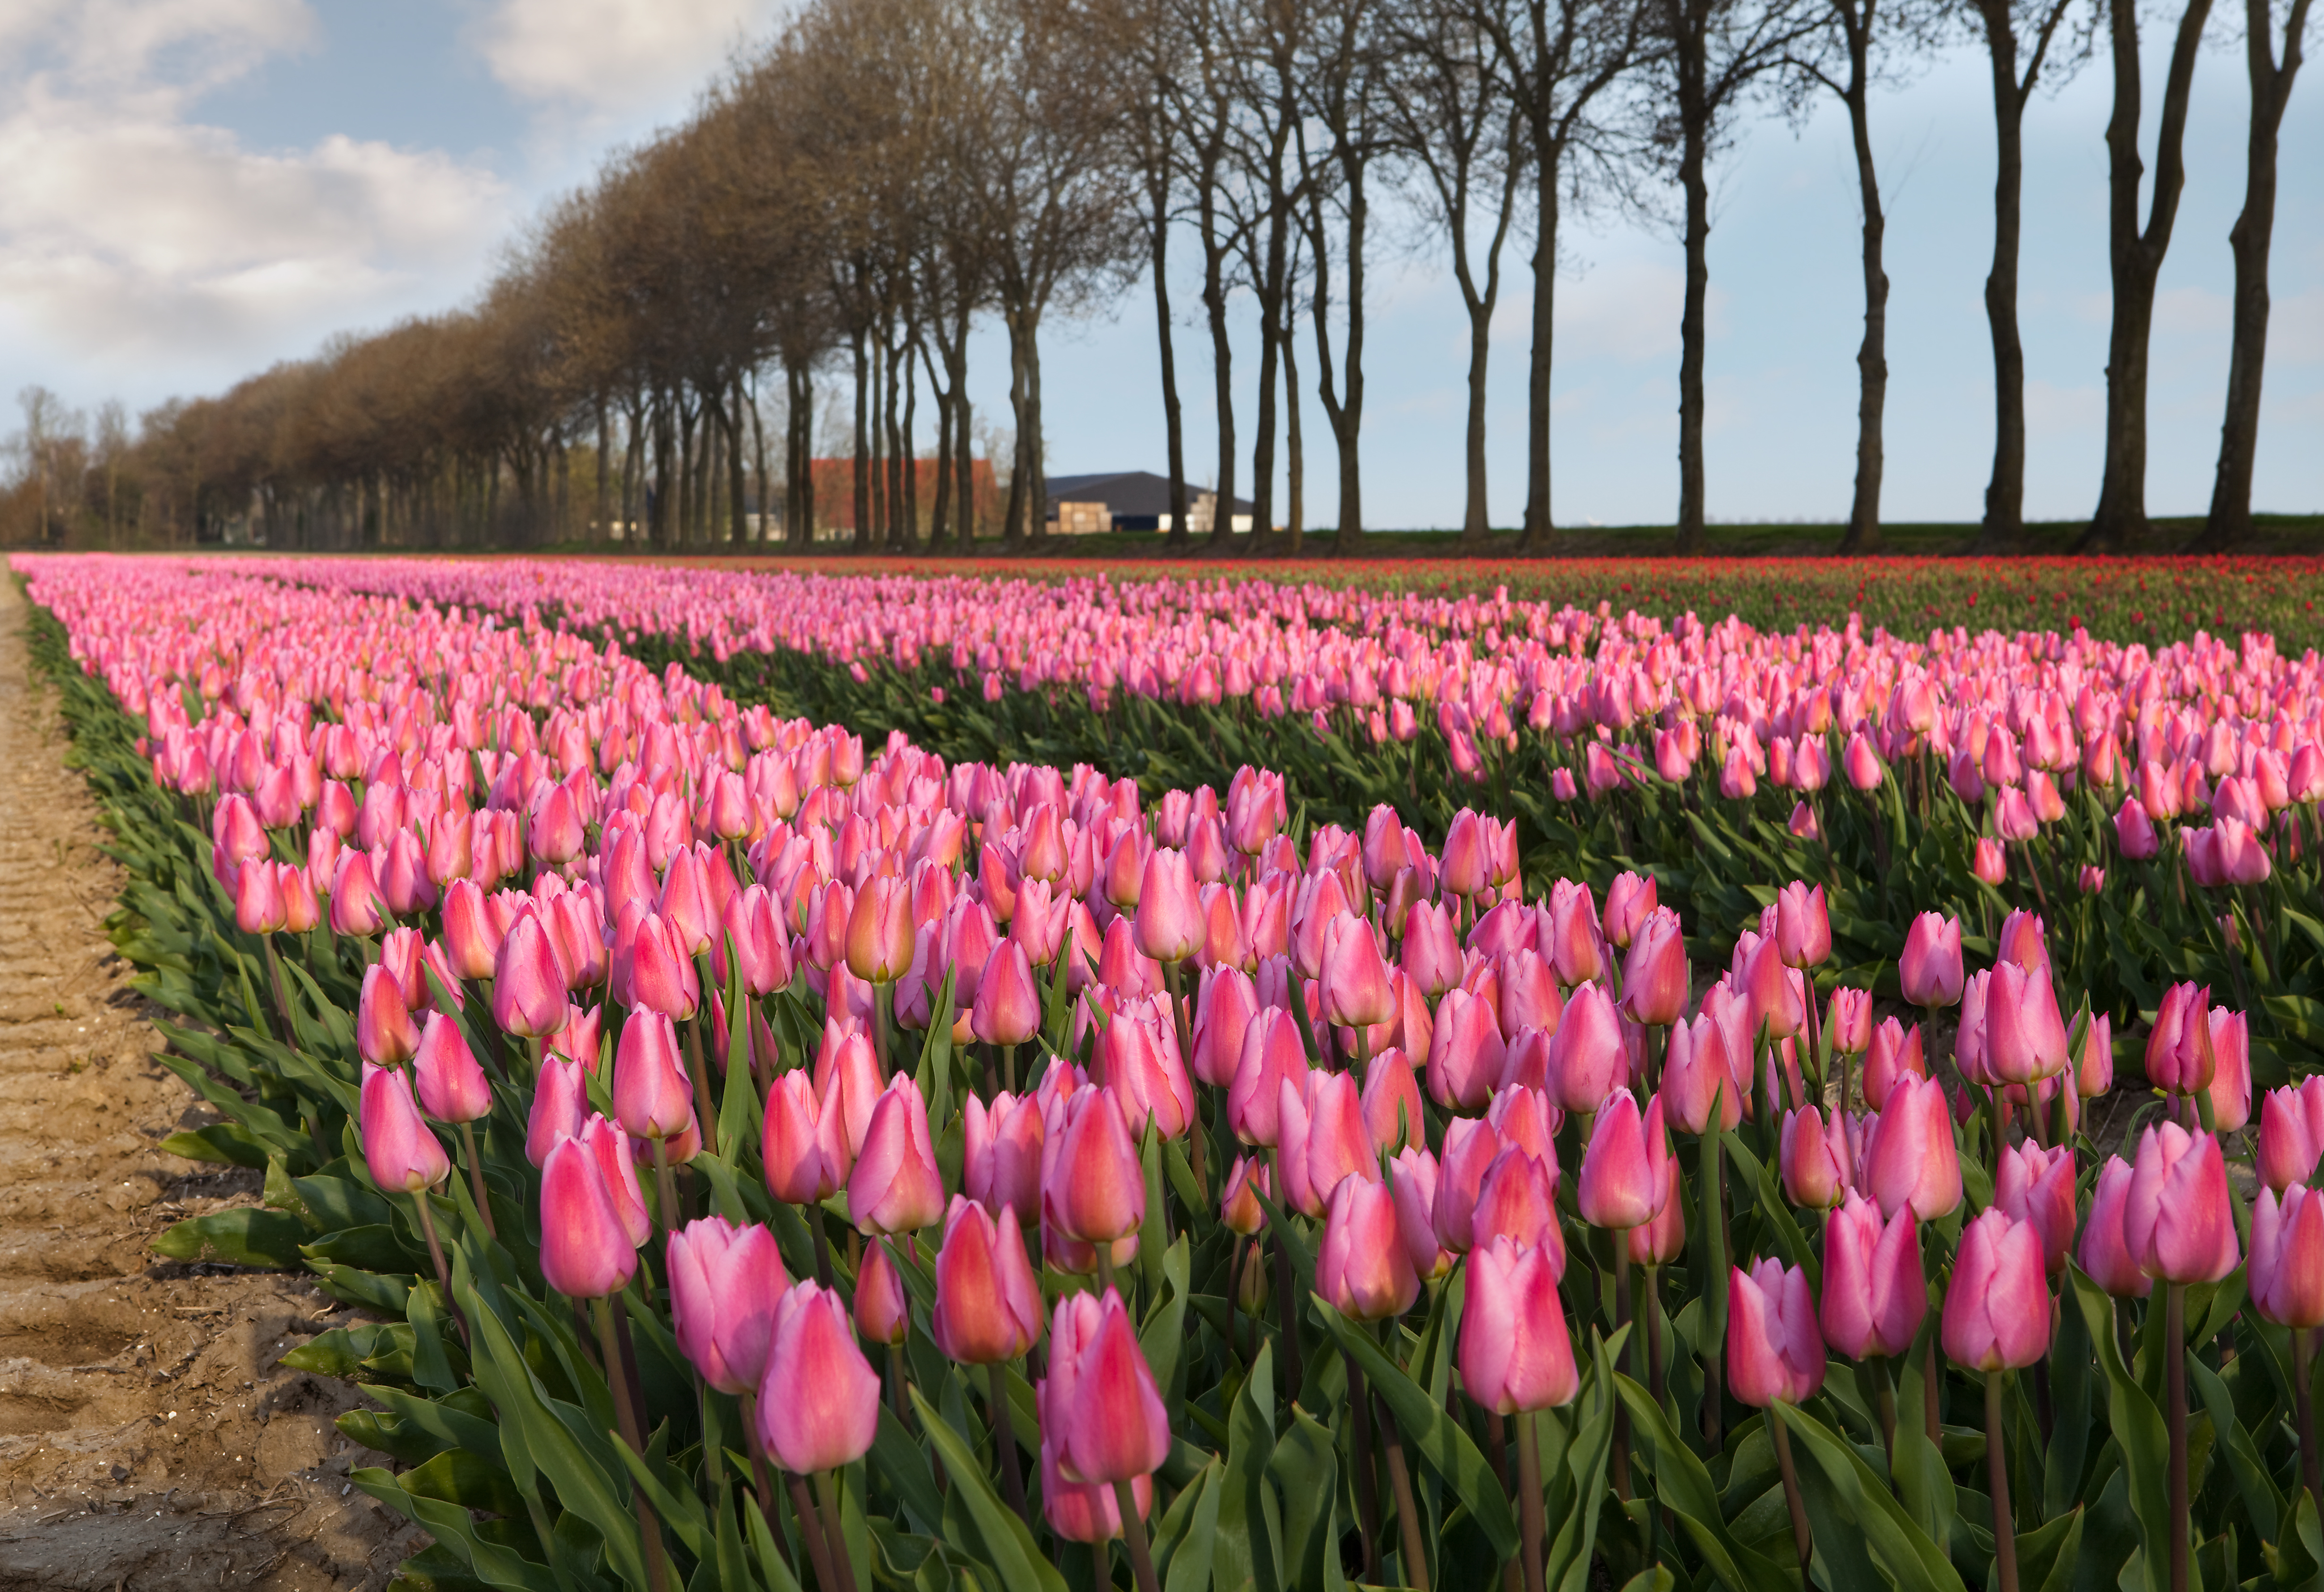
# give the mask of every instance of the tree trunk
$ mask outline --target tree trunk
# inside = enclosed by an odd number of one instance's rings
[[[2158,135],[2155,181],[2144,232],[2138,225],[2138,205],[2144,166],[2136,146],[2141,92],[2135,0],[2110,0],[2108,10],[2116,81],[2115,106],[2106,134],[2109,152],[2109,252],[2112,269],[2113,312],[2108,356],[2106,456],[2098,503],[2077,551],[2114,551],[2149,528],[2144,493],[2147,448],[2146,409],[2153,314],[2157,285],[2184,184],[2183,136],[2193,70],[2211,0],[2188,0],[2174,42]]]
[[[1024,541],[1023,519],[1028,505],[1026,435],[1028,400],[1027,363],[1020,314],[1008,309],[1003,315],[1010,334],[1010,400],[1017,433],[1012,452],[1011,481],[1003,515],[1001,538],[1005,548],[1015,552]],[[1034,512],[1045,511],[1046,504],[1034,509]]]
[[[1185,552],[1189,543],[1181,402],[1176,386],[1171,308],[1167,271],[1168,234],[1167,186],[1164,183],[1148,187],[1153,199],[1151,264],[1155,293],[1162,399],[1165,416],[1168,483],[1168,546],[1176,552]]]
[[[1207,179],[1202,184],[1199,216],[1205,257],[1204,297],[1213,346],[1215,413],[1217,418],[1218,457],[1211,541],[1214,553],[1227,549],[1231,530],[1238,453],[1231,386],[1231,345],[1227,327],[1224,268],[1228,242],[1218,235],[1214,187]],[[1215,154],[1206,162],[1205,178],[1217,169]]]
[[[1337,411],[1330,415],[1337,454],[1339,498],[1333,551],[1340,557],[1356,555],[1363,532],[1360,478],[1360,425],[1364,400],[1365,255],[1368,222],[1368,198],[1365,187],[1367,157],[1342,161],[1349,183],[1347,244],[1348,282],[1346,298],[1347,337],[1342,398]]]
[[[657,393],[654,401],[653,435],[653,483],[650,489],[648,511],[650,521],[650,543],[656,551],[669,551],[672,529],[673,440],[669,394],[665,391]]]
[[[1048,502],[1046,485],[1046,454],[1043,432],[1043,403],[1041,369],[1038,341],[1038,306],[1027,313],[1024,344],[1024,361],[1027,376],[1026,425],[1020,429],[1018,452],[1025,463],[1028,494],[1027,529],[1029,538],[1037,543],[1046,539]]]
[[[2281,67],[2273,57],[2273,9],[2266,0],[2246,0],[2246,63],[2251,92],[2246,200],[2229,235],[2236,272],[2231,358],[2221,446],[2203,546],[2216,551],[2237,546],[2252,536],[2251,498],[2270,301],[2268,274],[2276,194],[2279,129],[2302,57],[2301,47],[2310,0],[2293,0]]]
[[[870,396],[869,469],[871,511],[869,539],[872,551],[884,551],[889,542],[891,496],[886,467],[890,451],[886,445],[891,394],[886,374],[887,360],[884,330],[869,339],[871,366]]]
[[[1847,97],[1859,185],[1862,264],[1865,295],[1864,336],[1858,352],[1859,400],[1856,482],[1849,524],[1838,549],[1843,554],[1869,553],[1880,548],[1880,498],[1884,465],[1883,423],[1887,372],[1885,353],[1886,310],[1890,285],[1882,262],[1885,222],[1868,124],[1868,53],[1874,10],[1868,2],[1860,11],[1849,5],[1848,41],[1851,68]]]
[[[977,529],[978,506],[974,483],[973,434],[973,407],[965,384],[966,342],[968,313],[964,301],[953,339],[944,346],[948,382],[954,401],[956,437],[954,468],[955,474],[956,551],[964,557],[973,554]]]
[[[917,368],[911,356],[918,341],[916,333],[907,338],[902,353],[904,395],[901,429],[897,452],[901,466],[901,542],[899,550],[908,555],[918,550],[919,541],[918,456],[916,442]]]
[[[602,393],[595,401],[596,443],[594,520],[588,539],[595,545],[608,538],[610,529],[612,474],[610,410]]]
[[[757,539],[762,548],[771,540],[770,529],[772,521],[769,474],[769,462],[763,422],[763,411],[757,390],[761,373],[755,369],[751,377],[750,411],[752,429],[757,520]]]
[[[1705,487],[1703,446],[1708,230],[1710,225],[1706,170],[1711,115],[1705,82],[1705,45],[1700,19],[1683,0],[1673,0],[1682,143],[1680,178],[1684,198],[1684,247],[1685,271],[1680,380],[1680,496],[1677,518],[1677,548],[1682,554],[1699,555],[1705,549]]]
[[[935,360],[924,344],[920,354],[927,365],[936,411],[938,434],[934,498],[931,510],[927,550],[932,554],[940,552],[949,522],[948,517],[953,495],[954,423],[954,394],[938,380]],[[940,329],[936,340],[942,342]]]
[[[870,549],[872,511],[871,502],[868,411],[870,380],[865,328],[859,325],[853,329],[853,345],[854,374],[853,456],[852,461],[853,520],[853,549],[861,554]]]
[[[1536,235],[1532,264],[1534,285],[1531,345],[1529,354],[1527,492],[1523,539],[1528,554],[1546,554],[1552,546],[1551,383],[1558,224],[1560,216],[1558,183],[1563,148],[1536,124]]]
[[[748,537],[748,502],[746,493],[745,467],[746,454],[743,426],[745,395],[742,373],[738,371],[733,378],[731,390],[733,405],[728,423],[727,471],[729,502],[730,539],[734,553],[742,552]]]
[[[1292,557],[1299,557],[1304,545],[1304,446],[1301,426],[1303,406],[1296,361],[1296,324],[1286,324],[1281,336],[1286,407],[1287,505],[1286,510],[1287,551]]]
[[[1250,548],[1254,553],[1263,548],[1273,532],[1275,454],[1277,397],[1277,391],[1286,260],[1283,197],[1277,191],[1271,203],[1266,253],[1258,298],[1261,334],[1257,414],[1254,441],[1252,541]],[[1279,172],[1280,152],[1274,163]]]

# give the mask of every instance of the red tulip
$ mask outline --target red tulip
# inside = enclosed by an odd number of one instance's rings
[[[2286,1189],[2280,1203],[2275,1192],[2263,1188],[2255,1205],[2252,1221],[2252,1243],[2248,1275],[2252,1302],[2264,1319],[2296,1330],[2324,1324],[2324,1193],[2300,1184]]]
[[[542,1168],[540,1266],[544,1279],[551,1288],[576,1300],[601,1298],[623,1289],[637,1267],[636,1250],[619,1212],[600,1162],[589,1145],[578,1138],[560,1139],[547,1154]]]
[[[1582,1163],[1576,1191],[1577,1207],[1583,1220],[1600,1229],[1627,1229],[1645,1225],[1657,1214],[1664,1192],[1650,1163],[1645,1123],[1634,1096],[1626,1090],[1616,1090],[1599,1111]]]
[[[1955,1004],[1960,999],[1964,981],[1959,919],[1925,912],[1917,916],[1909,929],[1898,968],[1904,998],[1908,1003],[1932,1009]]]
[[[1052,1320],[1048,1375],[1036,1392],[1042,1431],[1056,1448],[1059,1471],[1068,1481],[1101,1485],[1150,1475],[1169,1455],[1173,1440],[1158,1390],[1118,1292],[1108,1287],[1102,1297],[1081,1292],[1060,1299]]]
[[[1502,1237],[1469,1256],[1457,1362],[1465,1393],[1480,1406],[1502,1415],[1563,1406],[1577,1395],[1580,1385],[1570,1335],[1558,1292],[1558,1273],[1543,1252]]]
[[[1944,1302],[1941,1333],[1947,1357],[1964,1368],[1987,1372],[2028,1367],[2040,1361],[2048,1350],[2054,1311],[2044,1275],[2042,1238],[2031,1223],[2015,1219],[1999,1207],[1990,1207],[1963,1229],[1959,1255]]]
[[[805,1476],[848,1465],[869,1451],[878,1430],[881,1383],[858,1345],[839,1295],[808,1280],[796,1284],[778,1301],[765,1371],[758,1388],[757,1414],[761,1441],[783,1468]]]
[[[2215,1282],[2233,1270],[2240,1256],[2224,1163],[2217,1138],[2208,1134],[2191,1136],[2172,1122],[2144,1131],[2123,1205],[2124,1241],[2128,1253],[2147,1275],[2169,1284]]]
[[[415,1052],[413,1068],[419,1100],[429,1114],[440,1121],[459,1123],[477,1120],[489,1115],[493,1106],[490,1086],[455,1018],[441,1012],[431,1012],[427,1020]]]
[[[1400,1229],[1396,1196],[1379,1181],[1351,1175],[1341,1180],[1331,1195],[1316,1267],[1316,1288],[1342,1314],[1360,1321],[1381,1321],[1403,1314],[1418,1296],[1421,1283]]]
[[[668,1262],[673,1335],[707,1385],[732,1395],[755,1391],[766,1366],[776,1309],[789,1283],[771,1232],[758,1225],[736,1228],[719,1216],[697,1219],[669,1236]]]
[[[1908,1207],[1885,1221],[1874,1203],[1851,1192],[1826,1224],[1824,1277],[1820,1324],[1828,1345],[1851,1359],[1901,1357],[1911,1346],[1927,1309],[1927,1297],[1915,1219]]]
[[[1040,1333],[1041,1290],[1026,1254],[1022,1233],[1013,1208],[1004,1206],[997,1219],[978,1204],[954,1195],[945,1217],[945,1238],[936,1264],[936,1300],[931,1317],[931,1336],[948,1358],[971,1366],[1016,1358],[1029,1348]]]
[[[929,1133],[927,1108],[914,1078],[899,1072],[888,1084],[878,1101],[847,1182],[849,1216],[859,1230],[868,1236],[913,1232],[934,1224],[945,1212],[945,1193]]]
[[[1826,1349],[1817,1321],[1815,1306],[1803,1268],[1785,1268],[1773,1257],[1758,1260],[1749,1273],[1738,1266],[1731,1270],[1726,1350],[1730,1389],[1738,1400],[1761,1409],[1775,1403],[1799,1403],[1814,1395],[1823,1384],[1827,1365]]]

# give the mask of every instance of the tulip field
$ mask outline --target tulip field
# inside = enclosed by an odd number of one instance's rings
[[[169,1063],[214,1110],[164,1151],[263,1173],[263,1200],[165,1230],[167,1257],[300,1271],[367,1314],[289,1357],[368,1395],[340,1429],[383,1461],[350,1479],[434,1538],[401,1571],[410,1588],[1165,1588],[2069,1589],[2324,1587],[2315,1342],[2324,1320],[2323,679],[2266,634],[2099,637],[2088,629],[1809,628],[1353,585],[706,571],[590,563],[17,557],[33,633],[129,882],[108,926],[165,1021]]]

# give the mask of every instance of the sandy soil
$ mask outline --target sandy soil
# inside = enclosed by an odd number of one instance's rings
[[[161,1044],[101,926],[120,884],[82,781],[60,762],[66,747],[51,694],[31,683],[22,634],[26,605],[12,581],[0,580],[0,1588],[118,1588],[124,1592],[241,1585],[277,1590],[385,1586],[396,1564],[426,1540],[346,1484],[349,1467],[386,1462],[340,1436],[332,1421],[357,1402],[346,1386],[280,1367],[280,1355],[351,1316],[299,1276],[157,1262],[148,1247],[155,1233],[181,1217],[258,1200],[259,1173],[180,1161],[155,1147],[171,1131],[215,1118],[154,1057]]]

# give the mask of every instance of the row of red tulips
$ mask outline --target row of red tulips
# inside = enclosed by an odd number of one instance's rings
[[[1507,1563],[1535,1586],[1665,1573],[1736,1585],[2037,1583],[2082,1560],[2172,1586],[2226,1575],[2258,1543],[2281,1585],[2301,1578],[2309,1332],[2324,1316],[2312,1090],[2263,1104],[2249,1291],[2220,1140],[2251,1118],[2253,1049],[2244,1017],[2175,987],[2140,1047],[2164,1113],[2125,1164],[2084,1134],[2086,1100],[2118,1101],[2108,1013],[2062,1014],[2043,924],[2013,916],[1971,975],[1959,922],[1915,917],[1891,972],[1904,1010],[1877,1022],[1867,969],[1840,977],[1826,892],[1797,883],[1740,922],[1724,975],[1698,990],[1680,921],[1644,875],[1525,898],[1511,828],[1471,814],[1434,851],[1392,814],[1289,833],[1294,792],[1264,773],[1155,801],[1090,770],[953,766],[897,741],[880,754],[557,633],[371,598],[78,561],[38,564],[33,590],[71,635],[82,741],[138,871],[120,934],[158,996],[209,1025],[178,1035],[184,1065],[235,1119],[177,1147],[267,1163],[280,1210],[186,1231],[179,1247],[297,1261],[401,1320],[310,1352],[376,1387],[386,1411],[355,1426],[414,1468],[364,1482],[436,1531],[451,1569],[492,1584],[957,1580],[1111,1580],[1106,1559],[1065,1545],[1118,1539],[1140,1585],[1469,1584]],[[2214,1440],[2190,1448],[2190,1375]]]

